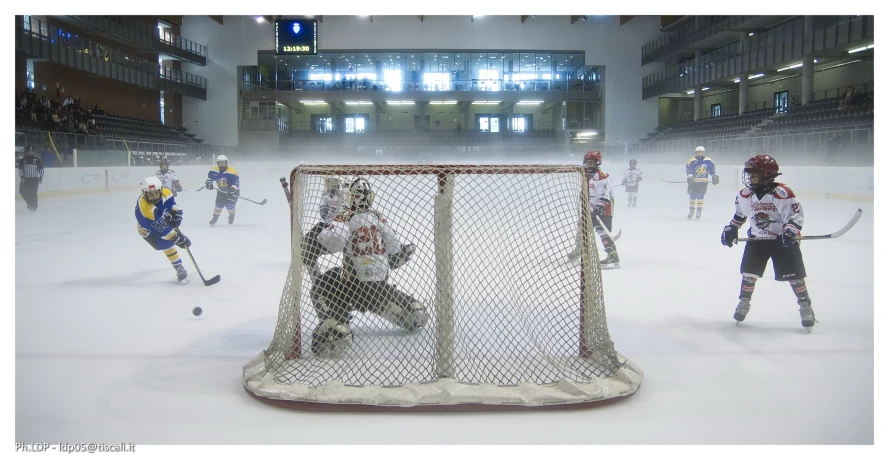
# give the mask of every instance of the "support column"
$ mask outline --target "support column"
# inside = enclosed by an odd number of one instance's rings
[[[813,99],[814,73],[814,57],[813,53],[814,35],[814,16],[804,16],[803,39],[803,60],[801,90],[801,104],[806,105]]]
[[[702,85],[699,84],[702,77],[699,71],[701,52],[695,50],[694,70],[692,75],[694,84],[694,115],[693,120],[696,121],[700,119],[702,111]]]
[[[748,77],[746,73],[740,75],[739,90],[739,104],[738,113],[743,115],[746,111],[746,108],[748,95],[747,95],[749,83]]]
[[[477,129],[473,125],[473,121],[471,115],[471,102],[464,102],[463,122],[462,129],[469,131],[474,131]]]

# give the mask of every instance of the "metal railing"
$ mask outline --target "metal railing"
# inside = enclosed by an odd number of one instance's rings
[[[719,33],[733,31],[745,23],[761,16],[726,16],[706,17],[700,18],[707,23],[696,25],[694,20],[681,26],[677,30],[666,33],[657,39],[647,44],[642,47],[642,66],[650,63],[676,52],[687,48],[702,40],[713,36]]]
[[[840,164],[848,166],[872,166],[874,162],[874,133],[872,128],[832,129],[807,133],[785,133],[766,135],[758,135],[723,137],[700,137],[606,146],[606,155],[619,157],[624,156],[638,158],[671,158],[684,161],[692,156],[696,146],[706,146],[708,155],[715,156],[742,164],[752,153],[763,153],[773,156],[783,164],[801,165]],[[839,141],[827,142],[836,132]]]
[[[31,18],[26,22],[17,17],[16,26],[16,50],[26,54],[90,73],[143,87],[167,91],[206,100],[206,92],[207,82],[205,78],[175,69],[159,66],[157,62],[148,61],[70,33],[54,25],[47,25],[38,20]]]
[[[603,81],[589,82],[581,80],[546,80],[514,82],[499,80],[458,80],[440,84],[430,85],[410,80],[395,81],[389,80],[350,80],[344,81],[294,80],[268,80],[260,81],[253,77],[252,81],[240,81],[240,90],[245,92],[262,91],[350,92],[377,91],[398,93],[423,92],[524,92],[541,93],[552,92],[585,93],[601,98],[604,91]]]
[[[765,33],[755,35],[744,39],[744,50],[741,49],[740,41],[729,44],[713,52],[701,56],[697,63],[689,61],[643,77],[643,99],[673,92],[684,92],[699,85],[735,77],[744,74],[748,74],[774,66],[787,64],[800,60],[808,50],[804,50],[803,18],[800,17],[771,29]],[[835,16],[833,21],[822,22],[821,27],[816,29],[813,37],[814,43],[813,52],[832,49],[845,44],[873,36],[874,30],[873,16]]]
[[[207,47],[174,34],[165,29],[160,29],[154,24],[145,22],[137,18],[100,16],[70,16],[75,19],[124,40],[137,45],[191,61],[201,65],[206,65]]]

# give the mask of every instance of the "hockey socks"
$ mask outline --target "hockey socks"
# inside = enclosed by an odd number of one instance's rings
[[[810,302],[806,284],[802,278],[797,280],[790,280],[789,282],[798,300],[798,303],[806,302]]]
[[[165,255],[166,255],[168,259],[174,266],[178,265],[182,265],[182,261],[179,255],[176,246],[170,248],[163,251]]]
[[[757,276],[753,275],[746,274],[742,276],[742,280],[739,298],[742,299],[751,299],[755,288],[755,284],[758,278]]]

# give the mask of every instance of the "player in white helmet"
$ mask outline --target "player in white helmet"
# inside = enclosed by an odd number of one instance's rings
[[[205,187],[209,190],[216,188],[217,193],[213,215],[209,223],[214,226],[216,224],[224,206],[228,211],[228,223],[232,224],[235,218],[236,204],[240,193],[238,172],[232,167],[228,165],[228,158],[224,155],[219,155],[216,159],[216,166],[212,167],[208,174],[208,178],[205,183]]]
[[[695,156],[688,160],[686,167],[687,180],[688,184],[687,192],[689,196],[689,212],[687,216],[689,220],[693,217],[700,220],[706,192],[708,184],[712,177],[712,183],[716,186],[719,182],[719,176],[716,174],[715,165],[711,159],[705,155],[705,149],[702,145],[695,148]]]
[[[182,211],[178,209],[172,191],[164,187],[157,177],[152,176],[144,179],[142,183],[142,192],[135,206],[135,215],[139,234],[156,250],[163,251],[176,271],[179,282],[184,284],[188,282],[187,273],[178,254],[176,247],[186,248],[191,245],[190,240],[179,232],[178,228],[182,221]]]
[[[623,172],[623,179],[620,185],[625,186],[628,198],[628,202],[627,207],[636,207],[638,189],[639,187],[639,183],[642,179],[642,170],[637,168],[637,162],[634,158],[629,161],[629,168]]]
[[[381,213],[373,209],[374,194],[368,181],[358,177],[347,186],[345,208],[326,225],[316,225],[303,241],[304,263],[312,269],[320,255],[343,252],[343,266],[332,269],[313,279],[311,295],[320,323],[312,334],[311,352],[322,358],[339,358],[351,347],[352,333],[350,327],[351,311],[372,313],[400,328],[412,331],[426,325],[429,316],[425,306],[417,299],[400,291],[387,282],[391,270],[397,269],[407,262],[417,249],[413,244],[404,245]]]

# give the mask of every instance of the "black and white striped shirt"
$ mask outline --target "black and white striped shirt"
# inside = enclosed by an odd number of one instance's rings
[[[35,156],[26,156],[21,159],[19,165],[20,173],[20,177],[25,178],[37,178],[42,179],[44,174],[44,168],[41,160]]]

